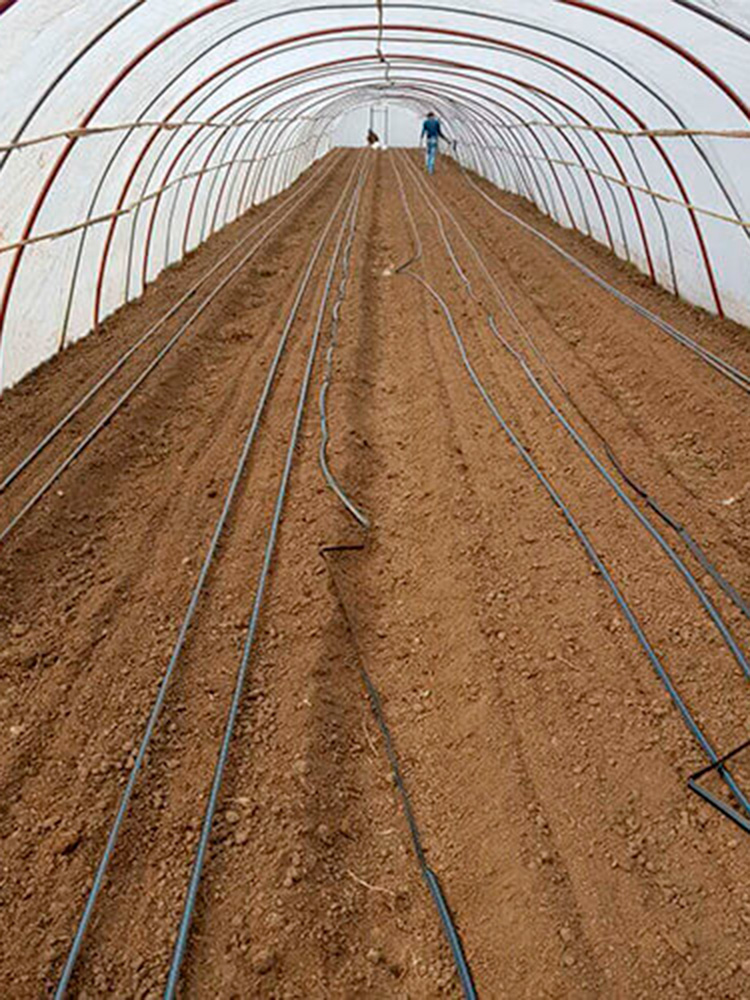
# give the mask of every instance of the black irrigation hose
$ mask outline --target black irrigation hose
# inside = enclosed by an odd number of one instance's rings
[[[328,348],[325,357],[325,367],[319,397],[319,406],[321,437],[319,452],[319,464],[324,477],[328,485],[362,528],[369,529],[371,525],[369,520],[359,507],[352,501],[331,471],[328,463],[327,450],[330,437],[327,412],[327,398],[333,376],[333,359],[336,346],[340,321],[340,312],[346,296],[348,286],[351,254],[356,230],[356,221],[363,184],[361,182],[357,194],[357,206],[351,215],[349,233],[342,259],[342,275],[336,300],[333,307]]]
[[[703,777],[712,772],[720,773],[726,763],[731,759],[750,748],[750,740],[744,742],[715,762],[705,766],[688,777],[688,788],[707,802],[742,829],[746,833],[750,833],[750,820],[725,801],[721,799],[703,786],[700,781]]]
[[[724,620],[696,579],[675,553],[669,557],[688,584],[719,631],[726,645],[747,676],[746,660]],[[529,382],[550,410],[593,464],[622,499],[626,499],[627,506],[638,516],[637,508],[627,499],[577,432],[558,409],[542,387],[523,358],[517,357],[518,362]],[[705,566],[730,597],[733,592],[738,601],[743,603],[732,587],[710,564],[689,534],[679,532],[697,558],[705,560]],[[710,768],[717,769],[750,816],[750,804],[744,794],[740,793],[735,781],[728,778],[728,772],[720,762],[708,754],[711,763]],[[674,552],[664,539],[659,545],[667,555]],[[490,317],[490,327],[499,340],[503,340],[493,320]],[[658,541],[662,536],[652,527],[648,532]],[[637,518],[645,526],[651,524],[642,515]]]
[[[320,177],[316,175],[305,182],[300,189],[287,198],[234,244],[226,254],[194,283],[166,312],[139,337],[71,408],[36,445],[0,482],[0,495],[23,473],[70,422],[122,368],[130,358],[160,330],[198,291],[205,282],[256,235],[269,222],[280,213],[284,213],[279,223],[285,221],[291,213],[319,187],[334,168],[335,162]]]
[[[497,211],[537,238],[596,284],[634,312],[654,325],[669,337],[688,349],[704,362],[744,391],[750,394],[750,376],[728,362],[682,332],[668,322],[613,286],[598,274],[540,231],[494,201],[473,179],[463,165],[458,163],[467,184],[479,193],[481,197]]]
[[[97,422],[78,442],[69,454],[54,470],[0,533],[0,544],[2,544],[25,516],[29,513],[46,494],[60,477],[76,460],[88,446],[111,421],[181,339],[198,317],[204,312],[217,296],[245,266],[260,248],[271,238],[298,205],[293,205],[251,248],[217,285],[212,291],[179,327],[155,356],[142,370],[136,378]]]
[[[634,483],[629,480],[612,454],[606,441],[593,424],[581,412],[581,415],[602,441],[612,462],[626,481],[649,502],[652,509],[678,533],[695,557],[731,599],[744,611],[745,605],[740,596],[728,581],[721,576],[686,530]],[[695,778],[714,769],[737,795],[737,786],[724,766],[724,761],[735,755],[738,749],[720,759],[707,753],[712,762],[697,775],[692,775],[688,782],[689,787],[744,829],[750,830],[748,820],[730,806],[717,798],[697,784]],[[520,365],[529,381],[548,406],[578,443],[577,435],[554,406],[520,353],[513,348],[499,332],[492,315],[488,314],[488,323],[493,333]],[[501,303],[520,330],[525,333],[523,326],[492,276],[479,252],[463,231],[450,209],[445,208],[454,225],[475,256]],[[452,262],[472,298],[479,304],[464,273],[459,266],[437,210],[428,200],[428,205],[436,216],[442,236]],[[700,732],[681,701],[676,699],[668,684],[668,689],[685,720],[705,750]],[[576,406],[565,388],[550,367],[551,373],[567,398]],[[743,795],[738,795],[743,807],[747,809],[747,803]],[[606,472],[595,462],[607,479]]]
[[[448,305],[430,283],[420,275],[408,270],[403,265],[397,271],[423,287],[440,308],[468,375],[494,419],[501,427],[516,451],[545,490],[554,504],[562,514],[589,558],[601,575],[683,720],[712,764],[716,766],[719,774],[750,817],[750,803],[698,724],[679,693],[666,669],[653,648],[641,624],[596,549],[555,487],[532,457],[500,412],[492,397],[471,364],[465,345]],[[415,244],[421,248],[421,242],[399,171],[394,160],[394,167],[405,212],[415,238]],[[422,256],[420,251],[411,262]]]
[[[620,499],[662,549],[697,598],[719,632],[722,638],[746,677],[750,678],[750,667],[744,654],[721,615],[696,578],[679,556],[657,529],[645,516],[617,483],[577,431],[551,399],[524,359],[519,356],[515,356],[527,379],[548,408],[562,425],[580,449]],[[493,321],[490,325],[493,332],[502,342],[503,338]]]
[[[684,525],[667,512],[649,493],[628,475],[606,441],[594,426],[590,424],[601,440],[610,461],[621,477],[643,501],[645,505],[651,509],[673,530],[677,533],[696,560],[726,595],[745,616],[750,618],[750,607],[731,583],[722,575]]]
[[[430,893],[450,948],[459,981],[466,1000],[476,1000],[477,994],[470,969],[456,925],[437,875],[428,864],[419,829],[400,767],[391,732],[387,723],[378,691],[366,669],[356,641],[354,628],[330,556],[344,551],[363,551],[367,546],[363,543],[354,545],[332,545],[321,547],[320,554],[324,557],[352,644],[357,654],[358,669],[372,710],[383,739],[395,784],[407,822],[420,871]],[[321,470],[328,485],[360,526],[369,532],[371,523],[349,497],[330,472],[326,458],[325,447],[329,438],[325,399],[331,382],[333,354],[337,343],[340,310],[346,294],[348,280],[349,258],[354,235],[353,224],[344,257],[342,280],[332,318],[330,339],[320,396],[321,446],[319,458]]]
[[[685,526],[665,510],[663,506],[627,473],[604,435],[595,423],[578,404],[523,324],[491,272],[475,244],[469,239],[452,211],[435,191],[431,189],[430,196],[434,203],[441,206],[474,256],[503,309],[508,315],[511,321],[567,400],[599,440],[610,462],[622,479],[661,520],[674,530],[693,556],[725,594],[746,617],[750,618],[750,607],[735,588],[712,562]],[[458,262],[440,218],[436,214],[443,239],[448,249],[453,265],[474,301],[481,305]],[[523,353],[515,350],[496,328],[493,317],[488,315],[488,320],[495,336],[520,365],[524,365]],[[408,158],[406,162],[413,176],[419,179],[423,190],[424,186]],[[431,204],[431,209],[435,214],[436,208]]]
[[[729,628],[694,576],[670,545],[620,488],[582,438],[553,403],[521,353],[515,349],[499,331],[492,315],[488,312],[487,321],[493,333],[520,366],[525,376],[545,404],[562,424],[576,443],[636,518],[660,546],[703,606],[743,672],[750,680],[750,666]],[[648,501],[648,505],[668,524],[673,528],[702,566],[741,610],[746,614],[746,605],[736,590],[711,563],[686,529],[626,476],[603,435],[577,406],[559,378],[554,378],[564,395],[603,443],[608,456],[623,479]],[[510,306],[475,245],[467,236],[451,211],[432,190],[429,201],[424,192],[424,185],[411,163],[406,160],[412,175],[417,178],[422,195],[437,220],[441,235],[455,269],[473,300],[482,307],[458,261],[438,211],[433,202],[441,204],[461,236],[473,253],[503,307],[518,328],[524,330],[516,313]],[[526,340],[532,341],[530,335],[525,331]]]
[[[328,556],[336,552],[365,549],[363,544],[354,546],[328,546],[321,548],[320,553],[325,559],[357,660],[359,673],[367,693],[370,706],[382,736],[394,781],[409,829],[413,847],[422,875],[436,908],[449,945],[465,1000],[476,1000],[478,995],[455,921],[437,875],[429,865],[408,791],[406,787],[392,735],[386,719],[379,693],[366,669],[356,640],[354,628],[335,572]]]
[[[230,514],[237,491],[243,479],[257,432],[275,381],[276,375],[303,298],[332,226],[343,202],[354,174],[354,169],[319,238],[300,281],[296,297],[290,310],[252,420],[205,557],[195,585],[168,664],[150,713],[138,751],[123,792],[99,863],[55,992],[55,1000],[64,1000],[98,896],[102,887],[128,808],[167,694],[167,690],[180,658],[189,630]]]
[[[343,220],[331,260],[310,345],[284,464],[265,547],[263,563],[258,579],[242,655],[237,672],[234,691],[216,764],[179,926],[164,994],[164,1000],[174,999],[187,946],[203,868],[210,841],[212,827],[237,716],[239,712],[245,679],[252,650],[285,503],[286,495],[300,433],[326,311],[345,234],[349,214],[357,204],[355,191]],[[349,184],[342,194],[337,210],[344,198],[349,196]]]

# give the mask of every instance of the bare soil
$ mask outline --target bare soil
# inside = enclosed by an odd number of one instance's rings
[[[411,266],[438,289],[455,317],[472,362],[502,413],[587,531],[701,726],[722,753],[750,737],[749,682],[673,564],[549,412],[484,320],[494,292],[451,222],[444,225],[476,296],[472,299],[448,258],[436,220],[402,154],[376,153],[362,200],[329,402],[331,467],[374,524],[363,549],[336,556],[337,590],[319,548],[363,542],[363,534],[325,484],[318,466],[321,347],[180,988],[185,997],[358,998],[460,996],[451,958],[416,861],[384,751],[357,669],[363,662],[380,692],[431,865],[443,882],[481,997],[750,997],[750,840],[687,790],[686,777],[705,762],[602,578],[484,405],[432,298],[397,268],[414,252],[393,170],[398,167],[424,244],[424,258]],[[302,270],[355,162],[344,153],[320,188],[232,283],[2,547],[0,575],[0,996],[31,999],[52,993]],[[691,533],[741,594],[750,599],[749,397],[488,207],[451,164],[441,163],[433,183],[567,390],[564,395],[532,356],[529,363],[559,407],[606,464],[597,426],[628,473]],[[86,940],[70,996],[151,998],[161,994],[242,646],[331,245],[329,241],[295,327],[245,480],[200,606]],[[0,399],[0,474],[5,475],[119,354],[243,234],[269,214],[271,203],[223,231],[90,335]],[[749,373],[749,333],[673,300],[589,240],[555,226],[524,203],[485,186],[492,196],[565,246],[614,284]],[[0,499],[3,526],[176,328],[188,305]],[[639,502],[639,507],[696,575],[744,650],[750,624],[688,553],[680,538]],[[521,348],[517,333],[494,304],[501,332]]]

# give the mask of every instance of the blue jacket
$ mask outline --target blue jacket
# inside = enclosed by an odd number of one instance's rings
[[[446,139],[442,131],[439,119],[435,118],[428,118],[424,121],[421,135],[421,139],[426,136],[429,141],[437,141],[439,138]]]

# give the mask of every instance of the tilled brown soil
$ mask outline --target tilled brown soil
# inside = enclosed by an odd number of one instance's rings
[[[451,310],[472,364],[498,408],[592,540],[705,733],[722,752],[750,736],[749,683],[700,603],[663,551],[546,408],[522,369],[486,326],[488,309],[513,347],[528,346],[497,304],[492,287],[449,217],[442,222],[474,297],[452,266],[435,217],[404,154],[374,154],[362,199],[329,401],[332,469],[374,523],[366,538],[320,475],[318,397],[329,325],[326,321],[185,963],[180,993],[200,997],[459,997],[448,948],[417,865],[387,760],[357,669],[362,662],[380,692],[432,868],[444,884],[481,997],[750,997],[750,863],[746,836],[686,790],[686,777],[705,762],[602,578],[561,516],[487,410],[432,297],[397,267],[414,253],[395,174],[400,173],[425,251],[409,268],[433,284]],[[0,569],[0,838],[0,996],[37,997],[53,990],[300,277],[313,246],[356,163],[350,153],[315,167],[332,172],[215,302],[4,544]],[[632,478],[689,530],[739,592],[750,596],[747,396],[599,289],[513,223],[493,213],[455,168],[441,163],[431,204],[449,207],[568,394],[530,352],[529,367],[613,475],[594,424]],[[86,939],[70,995],[160,996],[237,669],[334,232],[302,304],[225,537],[214,564]],[[272,203],[224,231],[87,339],[7,393],[0,403],[0,473],[7,473],[93,380],[241,236],[275,209]],[[675,302],[579,235],[561,231],[521,202],[493,191],[493,197],[550,235],[612,282],[745,371],[750,371],[747,333]],[[188,305],[2,496],[3,526],[175,330]],[[647,517],[690,568],[744,649],[750,624],[692,558],[678,535],[639,502]],[[365,545],[322,559],[321,545]]]

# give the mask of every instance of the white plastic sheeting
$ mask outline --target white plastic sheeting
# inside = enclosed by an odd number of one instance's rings
[[[141,291],[160,271],[243,211],[285,187],[330,148],[337,123],[358,108],[386,102],[416,115],[434,106],[457,139],[459,159],[501,186],[531,199],[565,226],[576,226],[692,302],[749,324],[750,212],[750,32],[741,0],[460,0],[305,3],[293,0],[110,0],[0,0],[0,144],[22,144],[0,153],[0,387],[7,386]],[[23,145],[60,131],[114,129]],[[14,244],[72,228],[67,235],[14,248]],[[707,131],[739,130],[742,136],[706,135]]]

